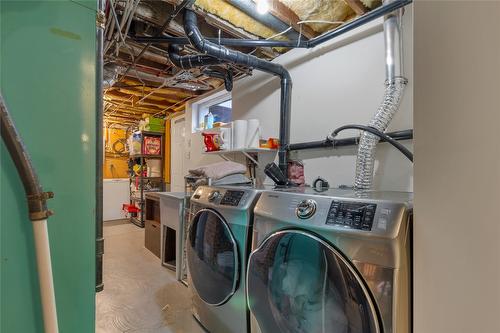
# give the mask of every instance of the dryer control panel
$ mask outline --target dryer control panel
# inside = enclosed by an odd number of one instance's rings
[[[224,195],[220,203],[220,205],[233,206],[238,206],[240,202],[240,201],[245,193],[244,191],[232,190],[227,190]]]
[[[373,223],[377,205],[364,202],[345,201],[333,200],[328,213],[326,224],[332,224],[341,225],[349,228],[365,230],[371,230]]]

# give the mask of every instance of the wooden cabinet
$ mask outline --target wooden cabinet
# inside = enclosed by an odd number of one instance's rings
[[[159,198],[157,193],[146,193],[145,218],[145,239],[144,246],[159,258],[161,258],[161,253],[160,249],[161,245],[161,233],[160,210],[160,205]]]

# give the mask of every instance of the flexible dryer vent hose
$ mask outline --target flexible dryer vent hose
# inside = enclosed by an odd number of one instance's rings
[[[387,15],[384,19],[385,59],[386,84],[383,100],[374,116],[368,125],[384,133],[393,117],[399,108],[407,81],[403,74],[402,28],[401,23],[402,9],[399,9]],[[379,137],[367,132],[363,132],[359,145],[356,164],[356,174],[354,184],[355,189],[362,190],[369,190],[372,188],[375,159],[375,152]],[[398,0],[385,0],[384,5],[392,2]]]
[[[367,190],[372,188],[375,159],[376,146],[380,139],[379,137],[368,132],[363,132],[359,144],[356,165],[356,176],[354,186],[356,189]],[[405,78],[398,78],[391,82],[386,82],[385,94],[382,102],[375,116],[370,122],[368,126],[375,128],[383,133],[387,128],[394,115],[398,111],[399,107],[407,81]]]

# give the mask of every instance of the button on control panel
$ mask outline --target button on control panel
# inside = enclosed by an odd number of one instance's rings
[[[229,191],[226,191],[220,203],[221,205],[232,206],[238,206],[245,192],[243,191],[227,190]]]
[[[211,202],[215,201],[220,196],[220,192],[216,190],[215,190],[211,192],[208,197],[208,201]]]
[[[299,202],[296,208],[296,215],[301,219],[307,219],[313,216],[316,211],[317,203],[313,200],[309,199],[307,200],[303,200]]]
[[[334,200],[331,205],[327,217],[326,224],[330,224],[341,225],[350,228],[370,231],[372,227],[377,205],[369,203],[342,201]]]

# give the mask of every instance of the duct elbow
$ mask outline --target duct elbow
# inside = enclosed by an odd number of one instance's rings
[[[186,35],[193,46],[200,52],[207,53],[204,49],[205,48],[203,40],[199,33],[196,13],[191,10],[187,9],[186,8],[184,16],[184,28]]]
[[[168,53],[170,61],[176,66],[179,67],[183,68],[183,64],[182,63],[180,53],[179,55],[180,50],[179,46],[171,44],[170,44],[168,48]]]

